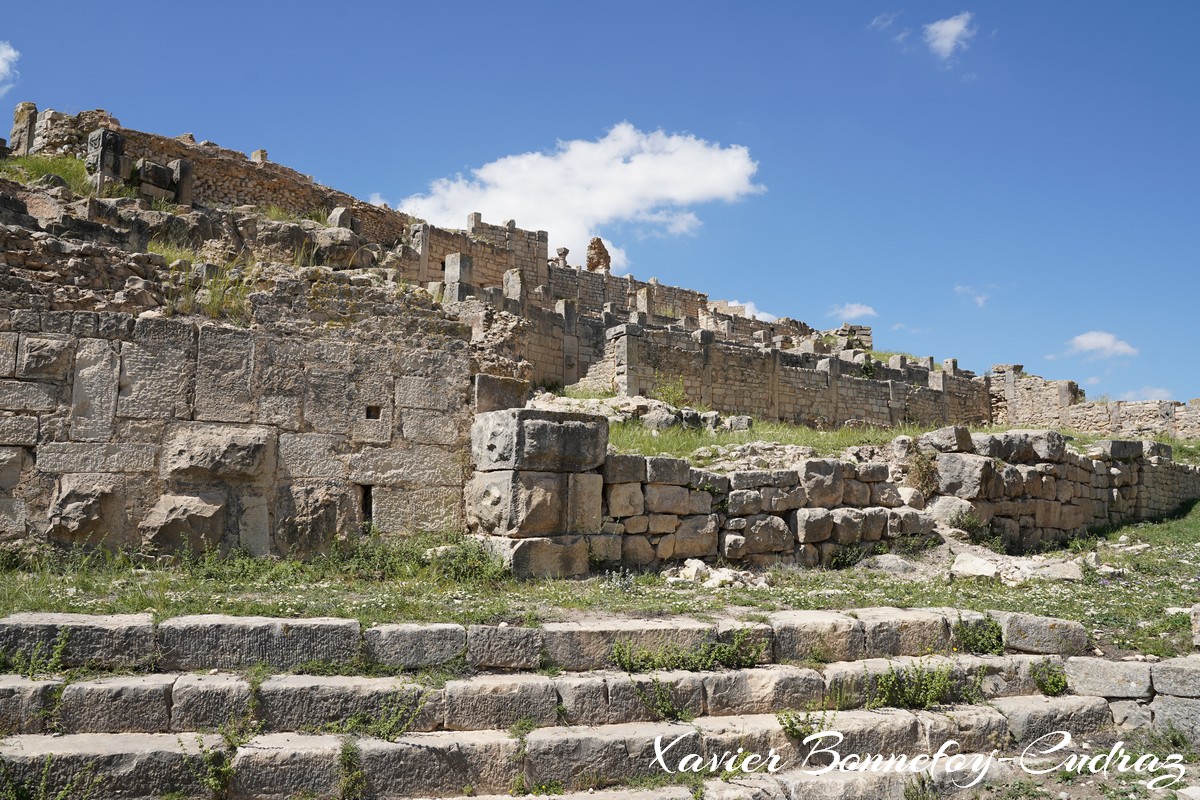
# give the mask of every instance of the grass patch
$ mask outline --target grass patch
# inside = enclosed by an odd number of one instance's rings
[[[179,260],[193,262],[201,258],[197,249],[184,243],[167,239],[156,238],[147,242],[147,252],[161,255],[168,265]]]
[[[0,162],[0,176],[27,185],[31,184],[47,175],[55,175],[63,179],[74,194],[87,196],[95,193],[86,171],[84,161],[70,156],[28,155],[12,157]]]
[[[260,208],[260,213],[268,219],[284,222],[298,222],[305,220],[317,222],[323,225],[327,225],[329,212],[319,208],[314,208],[301,213],[294,212],[277,205],[273,204]]]
[[[1068,688],[1068,683],[1064,667],[1058,663],[1046,659],[1031,666],[1031,676],[1040,693],[1044,695],[1053,697],[1065,694]]]
[[[739,669],[753,667],[764,654],[768,644],[766,640],[754,641],[747,629],[734,632],[730,642],[706,642],[695,648],[684,648],[672,643],[655,650],[635,646],[625,640],[614,643],[611,659],[614,664],[629,673],[667,670],[709,671],[720,668]]]

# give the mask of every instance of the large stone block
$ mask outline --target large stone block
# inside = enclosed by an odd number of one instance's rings
[[[835,459],[811,459],[803,462],[798,470],[800,484],[804,487],[809,505],[815,507],[832,508],[841,504],[844,489],[843,482],[843,471],[841,462]]]
[[[617,518],[642,515],[645,511],[644,496],[641,483],[635,482],[608,484],[605,488],[606,505],[608,515]]]
[[[311,478],[344,479],[347,475],[347,468],[343,451],[345,447],[345,437],[328,434],[307,433],[295,434],[284,433],[279,436],[278,468],[282,478]]]
[[[1153,728],[1164,731],[1172,728],[1181,733],[1190,742],[1200,741],[1200,699],[1183,698],[1164,695],[1157,695],[1151,704],[1153,719]]]
[[[950,630],[944,615],[931,611],[882,607],[862,609],[856,613],[864,631],[864,655],[869,657],[888,656],[923,656],[927,654],[948,650],[950,646]]]
[[[206,423],[183,423],[168,428],[163,448],[161,471],[162,477],[176,480],[270,482],[274,476],[276,460],[276,443],[274,429],[261,426],[241,426]]]
[[[634,779],[662,773],[655,761],[654,744],[658,736],[666,744],[678,740],[671,754],[702,753],[700,734],[689,725],[668,723],[634,723],[593,729],[583,728],[565,728],[542,729],[533,732],[526,738],[525,778],[532,786],[557,782],[569,789],[629,782]]]
[[[310,661],[345,663],[354,660],[360,653],[360,630],[357,620],[330,618],[278,619],[259,617],[240,617],[213,614],[178,617],[164,621],[158,627],[162,666],[167,669],[187,670],[213,668],[222,669],[242,669],[262,663],[282,670]]]
[[[272,733],[258,736],[238,748],[232,760],[233,777],[229,789],[229,797],[241,800],[253,798],[286,798],[311,794],[323,797],[338,797],[343,776],[338,761],[343,748],[343,737],[334,735],[316,735],[293,733]]]
[[[824,611],[784,611],[770,615],[770,623],[775,635],[775,653],[777,661],[850,661],[858,659],[864,650],[865,637],[863,622],[838,613]]]
[[[573,473],[568,475],[568,497],[565,532],[569,533],[590,534],[599,533],[602,525],[603,491],[603,477],[598,473]]]
[[[650,483],[667,484],[678,486],[686,486],[690,479],[690,465],[687,460],[658,456],[646,458],[647,472],[646,482]]]
[[[717,554],[719,526],[719,516],[714,514],[700,514],[682,518],[674,533],[675,538],[673,558],[680,559],[709,557]]]
[[[170,731],[185,732],[217,729],[225,725],[249,718],[251,711],[251,694],[249,682],[237,675],[225,674],[183,674],[176,679],[171,694],[171,716]]]
[[[476,413],[484,413],[492,411],[523,407],[531,389],[530,382],[480,373],[475,376],[474,395],[474,409]]]
[[[55,473],[144,473],[156,471],[159,452],[159,446],[144,444],[115,444],[97,443],[47,442],[38,448],[37,463],[39,471]]]
[[[546,623],[541,630],[543,644],[547,658],[555,665],[568,671],[585,671],[612,667],[613,647],[620,642],[636,651],[657,651],[667,647],[673,647],[685,651],[694,650],[717,641],[718,630],[714,624],[685,618],[674,618],[665,620],[635,620],[617,619],[598,621]]]
[[[64,381],[71,369],[74,349],[71,340],[33,336],[22,336],[18,348],[16,376],[20,378],[56,381]]]
[[[15,675],[0,675],[0,738],[13,734],[42,733],[46,728],[46,712],[53,707],[54,698],[63,685],[61,680],[34,680]]]
[[[441,690],[427,688],[390,677],[279,675],[264,680],[258,691],[259,703],[258,712],[269,730],[283,731],[321,729],[353,719],[408,719],[411,731],[431,730],[441,727],[445,712],[444,697]]]
[[[967,500],[987,497],[989,487],[995,474],[994,460],[985,456],[963,453],[943,453],[937,457],[937,466],[940,493],[956,496]]]
[[[818,508],[814,509],[799,509],[788,515],[791,529],[795,532],[798,543],[814,543],[828,540],[832,534],[834,522],[832,514],[828,509]]]
[[[4,410],[41,412],[54,410],[58,406],[60,389],[56,386],[46,383],[11,380],[0,380],[0,409]]]
[[[119,374],[119,357],[113,343],[100,339],[83,339],[79,341],[75,361],[75,368],[71,401],[70,436],[74,441],[107,441],[112,438],[116,408]]]
[[[922,435],[917,439],[917,445],[923,449],[930,449],[945,453],[973,453],[973,445],[970,431],[964,426],[947,426]]]
[[[249,331],[207,325],[200,328],[198,340],[198,353],[195,386],[195,419],[222,422],[253,422],[256,415],[256,403],[253,388],[253,373],[255,336]]]
[[[741,532],[746,540],[746,552],[750,554],[774,552],[790,552],[797,541],[795,535],[784,520],[777,516],[761,514],[748,518],[746,528]]]
[[[1118,698],[1149,698],[1151,694],[1151,664],[1143,662],[1115,662],[1100,658],[1072,657],[1066,660],[1065,667],[1069,688],[1073,694]]]
[[[586,472],[595,469],[604,463],[608,436],[608,423],[605,417],[583,414],[525,409],[511,409],[478,414],[472,427],[472,454],[476,468],[482,471],[507,470],[525,470],[555,472]]]
[[[543,641],[541,629],[532,628],[472,625],[467,628],[467,661],[473,667],[517,670],[522,669],[530,670],[539,666]]]
[[[49,525],[48,536],[52,541],[74,545],[117,547],[141,543],[136,528],[128,523],[123,485],[120,476],[101,473],[69,473],[58,476],[48,509]]]
[[[37,416],[9,416],[0,418],[0,445],[8,445],[30,447],[37,445],[39,425]]]
[[[1101,697],[1082,697],[1070,696],[1056,697],[1022,696],[994,699],[991,704],[1008,719],[1010,733],[1017,744],[1026,744],[1054,732],[1065,730],[1077,735],[1089,733],[1112,724],[1112,718],[1107,702]]]
[[[409,533],[459,531],[463,530],[462,492],[453,486],[421,486],[409,488],[380,486],[375,488],[373,495],[373,524],[383,531]]]
[[[1012,612],[992,611],[992,616],[1001,624],[1004,634],[1004,643],[1007,648],[1021,652],[1039,654],[1076,655],[1087,647],[1088,639],[1086,628],[1079,622]]]
[[[459,450],[431,445],[416,445],[409,447],[380,447],[364,448],[349,457],[349,479],[357,484],[403,486],[461,486],[463,482],[464,458],[465,454]]]
[[[1154,664],[1150,669],[1155,693],[1185,697],[1200,698],[1200,659],[1195,656],[1171,659]]]
[[[395,406],[401,409],[426,409],[440,411],[447,411],[457,404],[453,386],[443,379],[426,377],[398,376],[395,380]]]
[[[217,492],[193,494],[164,494],[138,525],[142,539],[152,548],[163,553],[177,554],[188,553],[197,555],[219,548],[225,535],[227,518],[225,494]]]
[[[65,733],[94,733],[127,732],[160,733],[170,731],[171,694],[177,675],[150,675],[109,677],[71,683],[64,689],[59,710],[59,720]]]
[[[468,680],[449,681],[445,687],[445,727],[450,730],[482,730],[495,729],[506,730],[519,720],[529,719],[539,726],[547,726],[556,724],[557,695],[552,680],[540,675],[519,674],[515,675],[481,675]]]
[[[419,669],[443,665],[464,655],[466,648],[466,629],[459,625],[443,623],[425,624],[401,623],[375,626],[364,631],[364,646],[369,659],[385,666],[409,669]]]
[[[62,613],[21,612],[0,620],[0,652],[11,653],[23,652],[27,657],[37,653],[47,658],[62,635],[66,640],[61,663],[66,667],[90,666],[108,668],[135,667],[151,662],[155,655],[155,632],[151,614],[109,615],[94,615]]]
[[[461,795],[467,786],[477,795],[508,793],[520,769],[520,741],[504,731],[457,731],[444,733],[413,734],[392,742],[367,738],[360,742],[360,756],[367,783],[367,797],[445,797]],[[337,796],[336,786],[330,796]]]
[[[661,484],[646,484],[644,491],[646,512],[653,514],[669,514],[684,515],[690,512],[690,497],[688,489],[684,486]]]
[[[645,456],[631,455],[609,454],[606,458],[603,467],[603,476],[606,484],[629,483],[645,483],[647,475],[647,465]]]
[[[465,486],[464,497],[468,530],[501,536],[520,537],[555,535],[567,532],[567,519],[569,483],[567,473],[498,471],[494,472],[477,472]]]
[[[161,318],[140,317],[135,323],[132,341],[123,342],[121,348],[121,374],[117,405],[118,417],[154,419],[189,419],[192,415],[191,397],[195,379],[196,331],[192,324]]]
[[[533,538],[511,539],[492,536],[478,537],[494,554],[503,560],[514,576],[520,579],[541,578],[566,578],[586,576],[589,572],[587,543],[584,536],[573,535],[550,538]]]

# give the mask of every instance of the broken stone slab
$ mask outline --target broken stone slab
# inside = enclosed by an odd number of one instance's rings
[[[59,722],[66,733],[92,733],[125,732],[160,733],[170,731],[171,700],[172,688],[178,676],[170,674],[108,677],[71,683],[64,689],[58,711]]]
[[[220,735],[117,733],[108,735],[80,734],[57,736],[21,735],[0,740],[0,757],[12,778],[23,786],[44,789],[47,797],[82,796],[71,793],[81,791],[94,778],[99,778],[95,797],[156,798],[173,794],[191,797],[207,796],[209,789],[203,784],[207,773],[203,752],[212,752],[218,765],[227,757]]]
[[[338,664],[350,662],[361,654],[360,626],[357,620],[333,618],[313,618],[289,619],[211,614],[179,617],[164,621],[157,627],[163,669],[190,670],[207,668],[228,669],[243,669],[263,663],[275,668],[288,669],[310,661]]]
[[[152,662],[155,657],[155,633],[152,616],[148,614],[108,615],[93,615],[66,613],[20,612],[0,620],[0,652],[12,654],[22,652],[28,657],[37,653],[43,658],[50,658],[61,635],[66,638],[61,655],[62,667],[135,667]]]
[[[1151,677],[1155,693],[1200,699],[1200,657],[1190,656],[1170,659],[1150,665]]]
[[[472,625],[467,628],[467,663],[473,667],[503,669],[536,669],[540,664],[542,648],[542,629],[531,628]]]
[[[0,675],[0,738],[14,734],[32,734],[41,733],[46,730],[46,711],[52,707],[54,698],[63,685],[62,681],[49,679],[45,680],[37,680],[15,675]]]
[[[587,414],[526,409],[509,409],[476,415],[472,430],[472,456],[476,468],[482,471],[505,470],[529,470],[547,472],[584,472],[596,469],[604,463],[608,438],[608,421],[606,417]]]
[[[233,778],[228,791],[231,800],[247,800],[264,797],[277,798],[290,797],[304,793],[315,793],[321,796],[338,796],[341,783],[339,760],[343,745],[343,737],[331,735],[315,735],[292,733],[272,733],[257,736],[238,748],[232,760]]]
[[[363,632],[364,645],[367,657],[372,661],[386,666],[407,669],[418,669],[443,665],[463,656],[466,648],[466,630],[463,626],[446,623],[418,624],[411,623],[377,625]]]
[[[476,413],[482,413],[523,407],[530,392],[531,386],[529,382],[511,378],[480,373],[475,376],[474,389],[474,409]]]
[[[967,453],[943,453],[937,456],[938,492],[945,495],[953,495],[967,500],[986,497],[995,473],[995,466],[993,460],[984,456]]]
[[[1112,724],[1112,716],[1107,702],[1101,697],[1068,696],[1048,697],[1037,695],[999,698],[992,701],[992,705],[1007,718],[1013,739],[1019,744],[1028,743],[1055,731],[1067,731],[1075,735],[1088,733]]]
[[[228,674],[183,674],[176,679],[172,689],[170,710],[171,714],[170,730],[177,732],[205,730],[215,730],[243,719],[249,719],[251,711],[251,695],[249,682],[240,676]]]
[[[1003,628],[1005,648],[1021,652],[1040,654],[1077,655],[1086,649],[1088,642],[1087,631],[1080,622],[1013,612],[992,611],[991,614]]]
[[[1065,669],[1070,691],[1077,695],[1101,696],[1107,698],[1149,698],[1151,694],[1151,664],[1144,662],[1109,661],[1101,658],[1083,657],[1066,658]],[[1200,677],[1200,663],[1196,673]]]
[[[997,565],[985,558],[967,553],[958,553],[950,569],[950,574],[957,577],[974,578],[995,578],[999,572]]]
[[[445,727],[450,730],[506,730],[520,720],[528,719],[538,726],[556,725],[558,696],[550,678],[534,674],[482,675],[466,680],[449,681],[445,687]]]
[[[139,524],[139,531],[144,542],[159,552],[170,554],[190,553],[196,555],[219,548],[226,531],[226,496],[219,492],[203,492],[195,494],[163,494]]]
[[[375,739],[359,740],[360,762],[366,778],[367,797],[442,797],[462,795],[467,786],[474,793],[509,792],[520,769],[520,749],[523,742],[503,731],[458,731],[446,733],[411,734],[392,742]],[[336,787],[331,796],[338,795]]]
[[[974,448],[970,431],[964,426],[947,426],[919,436],[917,440],[917,446],[926,450],[935,450],[942,453],[974,453]]]
[[[532,538],[512,539],[493,536],[482,536],[476,537],[492,554],[501,559],[514,576],[519,579],[583,577],[589,573],[587,542],[584,536],[575,535],[550,538]]]
[[[845,615],[827,611],[782,611],[770,615],[769,622],[775,635],[775,658],[776,662],[797,661],[854,661],[862,654],[865,642],[864,623]]]
[[[161,476],[168,479],[207,481],[212,480],[260,482],[273,479],[276,460],[276,437],[273,429],[261,426],[224,425],[213,423],[182,423],[168,428],[163,447],[161,462]]]
[[[277,675],[264,680],[258,691],[260,716],[269,730],[282,731],[320,730],[353,718],[378,721],[396,720],[398,726],[407,723],[409,731],[428,731],[442,727],[446,709],[444,692],[439,689],[431,689],[396,678],[376,678],[352,676]]]
[[[547,623],[541,627],[543,645],[546,657],[552,664],[569,671],[582,671],[612,667],[613,647],[619,643],[637,652],[653,653],[669,649],[690,653],[718,640],[718,630],[716,624],[680,618],[663,620],[622,619],[598,621]]]

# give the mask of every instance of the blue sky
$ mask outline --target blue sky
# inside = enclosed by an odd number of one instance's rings
[[[587,235],[603,235],[627,270],[831,328],[848,318],[876,326],[876,347],[958,359],[980,373],[994,363],[1023,363],[1031,373],[1078,380],[1092,396],[1198,398],[1200,373],[1194,366],[1200,234],[1200,70],[1200,5],[1193,2],[793,3],[624,2],[590,3],[225,3],[61,3],[54,12],[72,24],[49,26],[41,3],[7,7],[0,30],[0,81],[6,106],[27,99],[68,113],[103,106],[129,126],[174,136],[185,131],[246,152],[265,146],[272,158],[353,194],[421,211],[433,221],[462,227],[468,210],[549,232],[580,260]]]

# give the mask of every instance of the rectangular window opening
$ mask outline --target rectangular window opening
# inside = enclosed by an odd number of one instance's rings
[[[378,405],[367,405],[365,411],[366,419],[371,420],[376,420],[381,419],[381,415],[382,407]]]
[[[364,525],[371,525],[373,516],[373,502],[372,491],[373,487],[370,485],[360,485],[361,507],[362,520]]]

